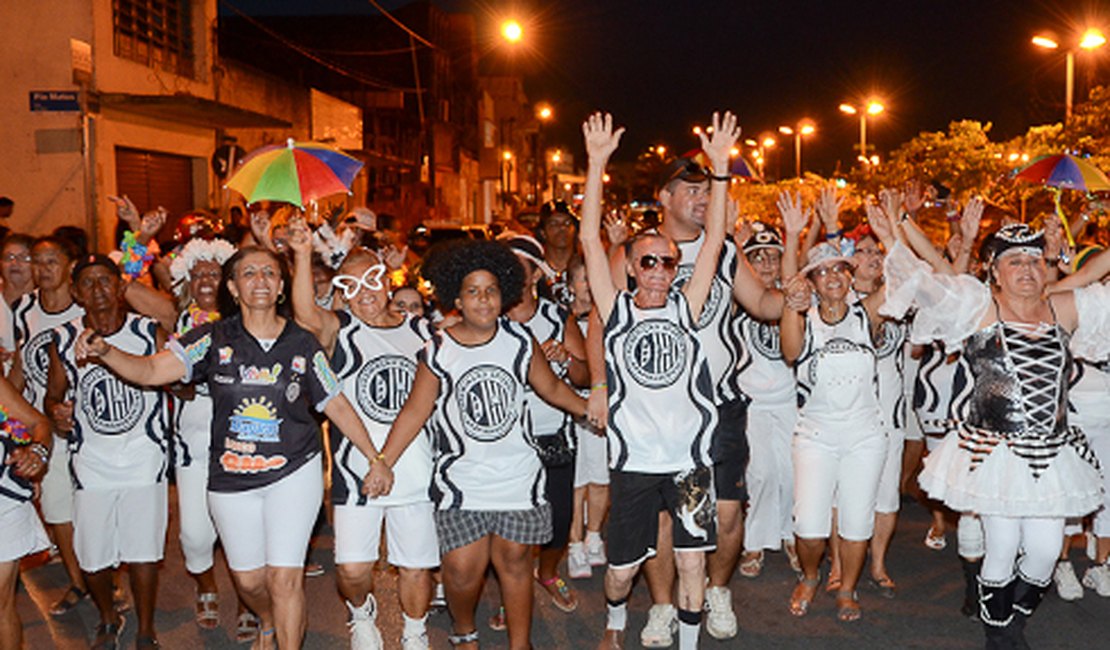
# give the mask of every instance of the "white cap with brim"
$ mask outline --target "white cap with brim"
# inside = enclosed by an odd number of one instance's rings
[[[855,267],[855,261],[851,255],[826,242],[822,242],[811,248],[807,254],[807,264],[799,271],[804,275],[819,267],[840,262],[845,262]]]

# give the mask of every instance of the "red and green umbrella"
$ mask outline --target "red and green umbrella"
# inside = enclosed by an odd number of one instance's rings
[[[349,192],[350,185],[364,163],[324,144],[313,142],[295,142],[290,138],[285,145],[271,145],[257,149],[246,157],[242,165],[229,180],[226,186],[239,192],[251,203],[263,200],[283,201],[303,207],[307,203],[329,195]]]
[[[1060,203],[1061,199],[1060,190],[1067,189],[1094,192],[1110,190],[1110,181],[1103,172],[1089,162],[1068,154],[1042,155],[1013,173],[1013,179],[1044,185],[1054,192],[1055,210],[1063,225],[1063,229],[1070,245],[1075,246],[1074,239]]]

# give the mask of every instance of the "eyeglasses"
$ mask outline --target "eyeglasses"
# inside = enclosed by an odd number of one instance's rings
[[[831,273],[840,274],[847,273],[850,269],[850,265],[845,262],[837,262],[837,263],[815,269],[811,272],[815,277],[824,277]]]
[[[29,263],[33,260],[30,254],[19,255],[19,254],[10,253],[3,255],[2,260],[6,262],[14,262],[19,261]]]
[[[662,256],[651,254],[640,256],[639,261],[640,268],[644,270],[650,270],[661,264],[665,270],[672,271],[676,269],[679,260],[673,256]]]

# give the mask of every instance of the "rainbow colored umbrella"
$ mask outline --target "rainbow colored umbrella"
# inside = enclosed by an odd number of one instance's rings
[[[313,142],[295,142],[290,138],[285,145],[270,145],[255,150],[245,158],[243,164],[228,181],[225,186],[240,193],[251,203],[263,200],[283,201],[303,207],[307,203],[325,196],[349,191],[350,186],[364,163],[324,144]]]
[[[756,178],[756,176],[742,156],[736,156],[730,161],[728,172],[737,177],[744,178]],[[682,157],[692,160],[706,169],[712,170],[712,166],[706,153],[700,147],[686,152]]]
[[[1110,190],[1110,181],[1103,172],[1088,162],[1068,154],[1042,155],[1014,173],[1014,179],[1064,189],[1080,190],[1090,192]]]

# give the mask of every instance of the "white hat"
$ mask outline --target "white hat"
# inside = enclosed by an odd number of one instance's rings
[[[855,267],[855,261],[852,256],[854,252],[854,244],[850,239],[842,238],[840,249],[827,242],[820,243],[810,249],[807,254],[807,264],[799,272],[806,274],[818,267],[839,262],[845,262]]]

